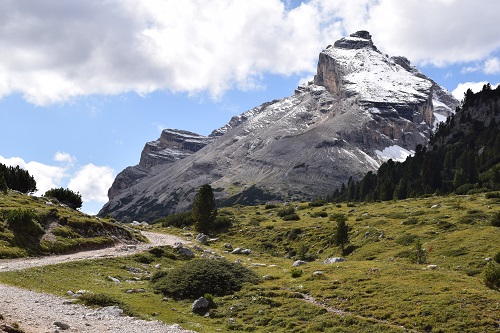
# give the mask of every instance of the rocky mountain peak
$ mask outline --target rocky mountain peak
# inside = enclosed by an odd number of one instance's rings
[[[334,47],[338,48],[349,49],[351,50],[354,49],[368,48],[377,51],[376,47],[373,43],[370,33],[367,31],[359,31],[352,34],[348,37],[345,37],[339,40],[334,43]]]
[[[317,73],[313,82],[299,86],[291,96],[263,104],[234,117],[224,126],[213,131],[208,138],[184,131],[165,129],[160,139],[146,144],[139,166],[128,168],[118,175],[109,194],[110,200],[100,212],[125,220],[141,219],[148,220],[189,209],[197,188],[208,183],[214,188],[214,193],[220,205],[252,204],[275,200],[310,200],[326,195],[352,177],[357,178],[369,171],[376,171],[380,164],[388,159],[403,160],[420,144],[425,146],[434,127],[456,108],[458,103],[450,93],[422,73],[404,57],[390,57],[378,51],[368,31],[359,31],[347,37],[342,38],[321,52],[318,61]]]

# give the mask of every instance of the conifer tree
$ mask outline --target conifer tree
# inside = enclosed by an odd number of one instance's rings
[[[193,204],[192,214],[195,221],[195,227],[196,231],[204,233],[209,233],[213,226],[215,220],[217,216],[217,210],[212,188],[209,184],[205,184],[200,187],[195,197]]]

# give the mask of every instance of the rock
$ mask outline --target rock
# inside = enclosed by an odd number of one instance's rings
[[[431,209],[434,209],[441,208],[441,205],[439,204],[435,204],[431,206]]]
[[[173,248],[176,249],[183,248],[183,243],[179,242],[175,242],[173,245]]]
[[[324,272],[322,271],[316,271],[312,273],[312,276],[315,277],[319,277],[324,275]]]
[[[251,254],[252,251],[249,249],[245,249],[238,247],[236,248],[230,253],[235,254],[244,254],[246,255]]]
[[[109,278],[107,279],[117,284],[120,283],[120,280],[117,279],[111,276],[106,277]]]
[[[195,256],[192,250],[188,248],[180,247],[182,248],[177,248],[177,252],[180,254],[185,256],[189,258],[193,258]]]
[[[332,257],[325,259],[323,262],[323,264],[329,264],[345,262],[346,260],[345,258],[337,257]]]
[[[66,295],[73,297],[75,296],[75,293],[72,291],[68,291],[67,290]]]
[[[145,292],[145,289],[141,288],[137,289],[129,289],[125,292],[130,294],[137,293],[141,293]]]
[[[209,305],[209,301],[203,297],[201,297],[199,298],[193,302],[192,307],[192,311],[194,312],[200,309],[203,309],[208,307]]]
[[[208,240],[208,236],[202,233],[200,234],[198,234],[195,239],[199,242],[204,245],[206,244]]]
[[[427,269],[434,270],[438,269],[437,268],[437,265],[431,264],[427,266]]]
[[[307,264],[307,262],[302,260],[297,260],[291,265],[294,267],[305,265]]]
[[[295,201],[309,200],[329,192],[347,181],[351,176],[362,177],[369,171],[376,171],[381,163],[389,159],[403,159],[400,154],[407,154],[419,144],[426,146],[436,122],[436,113],[446,118],[460,104],[452,95],[401,57],[390,57],[377,50],[368,31],[359,31],[339,41],[319,54],[314,82],[300,85],[293,96],[265,103],[234,117],[224,126],[213,131],[208,138],[176,130],[165,130],[157,141],[145,145],[139,166],[127,168],[117,176],[108,194],[110,200],[99,213],[103,216],[109,214],[122,221],[137,219],[152,220],[157,217],[186,210],[192,203],[198,187],[207,183],[215,184],[218,188],[232,191],[214,191],[215,200],[243,204],[254,204],[286,199]],[[158,193],[162,193],[162,200],[158,200]],[[183,154],[185,146],[188,154]]]
[[[161,264],[157,264],[153,267],[156,269],[159,269],[161,266]]]
[[[248,255],[252,253],[253,252],[249,249],[244,249],[241,251],[241,255],[242,254]]]
[[[233,249],[231,244],[229,243],[225,243],[224,246],[224,248],[228,250],[232,250]]]
[[[59,321],[57,321],[53,323],[53,325],[58,327],[59,328],[63,330],[68,330],[70,327],[71,326],[67,324]]]

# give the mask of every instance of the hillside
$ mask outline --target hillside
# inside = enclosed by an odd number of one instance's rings
[[[357,201],[403,199],[428,194],[438,193],[443,194],[452,193],[463,194],[500,189],[500,86],[493,90],[488,83],[482,91],[475,94],[471,91],[467,92],[461,107],[457,108],[455,114],[439,125],[438,129],[431,139],[428,147],[417,146],[416,154],[401,162],[391,160],[381,165],[377,173],[369,173],[358,182],[351,180],[345,185],[330,196],[330,200],[342,200]]]
[[[112,219],[92,217],[61,204],[57,200],[52,198],[38,197],[22,194],[16,191],[8,190],[7,195],[0,191],[0,259],[33,256],[67,253],[107,247],[119,242],[128,243],[135,243],[145,240],[142,236]]]
[[[500,260],[500,231],[498,222],[500,211],[500,193],[487,194],[434,197],[364,204],[298,203],[225,208],[219,214],[233,218],[233,226],[206,245],[199,243],[191,247],[196,257],[217,260],[223,257],[232,262],[237,261],[262,277],[257,285],[248,284],[233,295],[213,297],[216,307],[199,314],[191,313],[192,298],[182,299],[155,293],[155,284],[148,279],[179,269],[186,263],[193,263],[168,246],[126,258],[91,260],[54,266],[0,274],[0,281],[65,296],[68,290],[88,290],[103,299],[110,299],[142,317],[180,324],[185,328],[201,332],[239,331],[244,332],[497,332],[500,327],[500,292],[484,285],[484,272],[489,265],[500,266],[495,260]],[[350,230],[350,242],[344,255],[332,241],[336,224],[334,220],[340,214],[345,214]],[[188,230],[156,226],[154,230],[177,234],[193,241],[196,234]],[[285,221],[277,215],[284,208],[294,208],[300,221]],[[423,262],[418,264],[414,258],[419,242],[425,254]],[[322,261],[334,257],[343,257],[347,261],[326,264]],[[237,248],[250,249],[249,255],[230,253]],[[291,266],[297,259],[305,259],[305,264],[297,267]],[[121,283],[112,282],[107,276],[117,277]]]
[[[376,171],[381,163],[391,158],[405,159],[418,144],[426,145],[435,125],[453,112],[458,103],[450,93],[422,73],[403,57],[390,57],[378,50],[367,31],[359,31],[334,43],[320,53],[314,81],[298,86],[293,95],[263,104],[235,117],[226,125],[206,137],[166,130],[160,138],[161,148],[152,150],[151,146],[158,147],[157,143],[146,145],[139,166],[127,168],[116,180],[109,192],[109,201],[100,212],[101,217],[107,214],[124,221],[137,220],[151,221],[164,215],[187,210],[190,206],[197,188],[208,183],[213,187],[220,205],[264,203],[271,200],[284,201],[313,200],[328,193],[351,177],[361,177],[369,171]],[[154,166],[147,167],[145,160],[154,160]],[[194,141],[203,143],[189,149]]]

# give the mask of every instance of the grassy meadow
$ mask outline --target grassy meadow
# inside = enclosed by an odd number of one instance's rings
[[[195,251],[197,257],[222,256],[231,261],[238,261],[261,276],[259,284],[248,284],[233,295],[214,297],[215,307],[205,314],[191,313],[192,300],[174,299],[155,292],[150,279],[156,272],[175,269],[187,261],[169,248],[126,257],[89,260],[4,273],[0,273],[0,282],[68,297],[67,291],[86,290],[113,301],[133,315],[148,319],[157,319],[202,332],[498,332],[500,328],[500,291],[486,287],[483,273],[489,264],[497,265],[492,258],[500,251],[500,227],[490,225],[493,216],[500,211],[500,199],[486,197],[484,193],[464,196],[432,197],[365,204],[299,203],[224,208],[219,212],[232,218],[234,224],[227,232],[213,236],[218,238],[205,246],[197,244]],[[346,214],[350,228],[349,243],[344,254],[333,242],[336,214]],[[176,234],[196,243],[194,231],[154,225],[152,231]],[[285,206],[294,208],[300,220],[285,221],[277,215]],[[417,263],[414,259],[419,243],[425,254],[424,263]],[[251,255],[231,254],[229,248],[251,248]],[[324,265],[323,260],[330,257],[343,257],[348,261]],[[292,267],[293,261],[304,258],[306,265]],[[120,283],[113,282],[109,276],[119,279]]]

